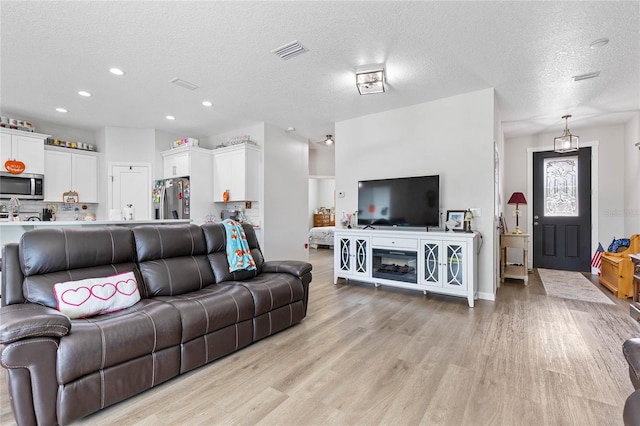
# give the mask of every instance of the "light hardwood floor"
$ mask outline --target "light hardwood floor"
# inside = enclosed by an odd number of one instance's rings
[[[300,324],[217,361],[78,422],[83,425],[371,425],[621,425],[624,400],[633,391],[620,345],[629,337],[640,336],[640,326],[628,314],[629,302],[616,299],[600,286],[615,306],[547,297],[536,272],[531,273],[528,287],[520,281],[508,281],[499,289],[496,302],[478,300],[475,308],[468,308],[466,299],[401,290],[343,281],[333,286],[332,251],[312,248],[310,258],[314,266],[307,317]],[[5,389],[2,385],[0,419],[2,425],[14,425]]]

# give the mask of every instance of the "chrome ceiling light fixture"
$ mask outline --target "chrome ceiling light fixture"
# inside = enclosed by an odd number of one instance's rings
[[[565,120],[565,129],[563,135],[558,137],[554,137],[554,152],[560,153],[564,153],[576,151],[579,149],[579,136],[571,134],[568,128],[568,118],[573,117],[570,115],[565,115],[561,118]]]
[[[356,84],[360,95],[380,93],[385,92],[384,79],[384,68],[379,68],[375,69],[371,69],[364,71],[356,71]]]
[[[333,146],[335,142],[332,135],[330,134],[328,134],[324,140],[318,141],[314,143],[327,147]]]
[[[326,135],[326,139],[323,141],[321,143],[326,146],[330,146],[334,144],[333,136],[329,134],[330,135]]]

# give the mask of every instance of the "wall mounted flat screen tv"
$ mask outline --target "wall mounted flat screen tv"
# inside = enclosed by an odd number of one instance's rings
[[[358,186],[358,225],[363,226],[370,225],[374,227],[383,226],[406,227],[422,227],[439,226],[439,175],[426,176],[359,181]]]

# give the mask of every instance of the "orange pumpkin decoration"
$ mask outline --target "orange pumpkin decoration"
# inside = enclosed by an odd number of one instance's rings
[[[4,165],[6,170],[10,173],[13,174],[20,174],[24,171],[26,167],[24,163],[20,161],[13,159],[12,161],[11,159],[6,161]]]

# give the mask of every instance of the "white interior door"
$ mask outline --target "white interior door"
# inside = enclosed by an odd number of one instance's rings
[[[123,209],[128,204],[132,204],[135,211],[135,220],[151,220],[151,180],[150,165],[132,165],[112,164],[111,168],[112,184],[110,209]]]

